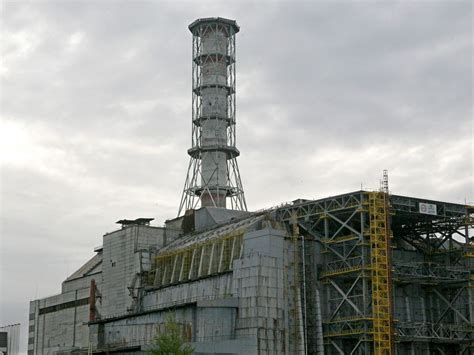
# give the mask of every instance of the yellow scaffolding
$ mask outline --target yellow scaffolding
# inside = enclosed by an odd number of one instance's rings
[[[371,270],[371,267],[366,265],[358,265],[356,266],[343,268],[339,268],[339,269],[321,272],[321,278],[325,278],[343,275],[345,274],[357,272],[364,270]]]
[[[374,355],[391,355],[393,352],[393,336],[392,313],[391,286],[391,270],[389,253],[390,247],[390,232],[388,224],[388,194],[384,192],[369,192],[370,234],[371,256],[372,282],[372,295],[373,329]]]
[[[339,236],[334,238],[328,239],[321,239],[321,242],[327,244],[334,244],[343,242],[348,241],[355,240],[359,238],[360,237],[354,234],[349,234],[351,235]]]

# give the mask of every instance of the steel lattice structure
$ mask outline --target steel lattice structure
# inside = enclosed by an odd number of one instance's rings
[[[314,201],[301,201],[276,209],[276,217],[290,226],[296,222],[307,246],[304,255],[307,263],[298,265],[302,271],[305,267],[308,282],[307,300],[303,307],[307,316],[308,353],[321,353],[318,344],[324,344],[324,354],[419,354],[423,353],[450,354],[471,354],[474,349],[474,240],[471,236],[474,223],[474,208],[467,206],[374,192],[359,191]],[[437,208],[431,211],[422,211],[426,203]],[[390,198],[385,209],[382,198]],[[386,314],[391,307],[390,316]]]
[[[180,215],[189,209],[196,208],[200,200],[201,206],[224,207],[239,210],[247,210],[240,174],[236,158],[241,154],[236,147],[236,112],[235,35],[240,30],[235,21],[221,18],[205,18],[194,21],[189,27],[193,37],[192,94],[192,146],[188,151],[190,160],[178,214]],[[228,197],[230,201],[230,206],[225,205]]]

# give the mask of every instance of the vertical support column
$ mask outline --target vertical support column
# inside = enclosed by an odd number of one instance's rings
[[[299,229],[296,212],[292,217],[291,226],[291,233],[293,252],[293,325],[292,329],[293,349],[292,354],[305,354],[305,331],[303,321],[302,296],[301,289],[300,266]]]
[[[465,241],[467,252],[466,250],[465,256],[467,260],[467,264],[470,270],[470,273],[467,291],[468,293],[469,313],[471,324],[474,324],[474,243],[470,234],[472,230],[474,223],[474,208],[471,206],[466,206],[465,235]],[[471,339],[472,342],[474,339]]]
[[[365,241],[366,235],[365,237],[366,223],[366,212],[363,210],[361,210],[360,215],[360,228],[362,239],[360,242],[362,245],[361,250],[362,260],[362,264],[365,266],[369,264],[368,259],[368,252]],[[362,282],[363,288],[362,286],[363,309],[364,316],[367,315],[369,304],[368,289],[368,285],[367,278],[363,276]],[[361,202],[363,197],[361,195]]]
[[[468,293],[469,311],[469,319],[472,325],[473,323],[474,325],[474,274],[471,274],[469,280],[468,286],[467,289]]]
[[[412,322],[412,319],[410,306],[409,295],[408,297],[405,293],[404,298],[405,303],[406,321],[408,322]]]
[[[319,355],[323,355],[324,353],[324,342],[323,333],[322,322],[321,303],[320,296],[319,287],[315,289],[315,306],[316,310],[315,314],[316,318],[316,328],[317,350],[317,354]]]
[[[188,280],[192,279],[196,273],[194,272],[195,264],[195,259],[197,251],[197,248],[194,248],[192,252],[191,262],[190,265],[188,277]]]
[[[367,219],[368,213],[367,206],[368,206],[365,200],[366,196],[361,192],[360,201],[361,204],[360,209],[361,209],[360,216],[360,230],[362,238],[361,243],[361,247],[362,263],[365,267],[370,268],[370,259],[369,246],[367,246],[367,232],[370,232],[370,228],[367,229]],[[363,271],[362,286],[363,312],[364,316],[370,316],[369,309],[371,302],[369,294],[369,290],[370,284],[368,280],[367,275],[370,270],[366,271]],[[364,341],[361,347],[364,353],[369,353],[370,342]],[[364,330],[366,334],[370,331],[368,323],[364,323]]]
[[[40,318],[39,313],[40,305],[40,301],[38,300],[33,301],[35,302],[35,331],[34,336],[35,338],[33,350],[34,350],[34,354],[38,354],[39,353],[39,349],[38,345],[39,341]]]
[[[76,339],[76,330],[77,312],[77,296],[78,290],[75,290],[74,306],[73,325],[72,343],[72,347],[75,347]]]
[[[95,321],[96,319],[96,293],[97,289],[96,288],[96,284],[94,279],[92,279],[90,285],[89,304],[89,321]]]

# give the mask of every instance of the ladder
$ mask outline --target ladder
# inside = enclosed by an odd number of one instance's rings
[[[371,258],[372,303],[374,355],[393,355],[392,303],[391,296],[391,268],[389,255],[390,247],[390,232],[388,222],[388,194],[383,191],[378,192],[369,192],[370,236]]]

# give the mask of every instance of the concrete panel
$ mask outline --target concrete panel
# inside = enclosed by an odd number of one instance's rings
[[[287,234],[283,231],[270,228],[263,229],[247,233],[244,236],[244,256],[248,256],[254,253],[261,255],[265,255],[272,256],[278,258],[283,258],[284,242],[284,238]]]
[[[197,302],[197,307],[218,308],[238,308],[239,302],[240,301],[236,298],[227,298],[223,299],[207,300],[202,300]]]

